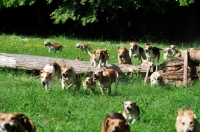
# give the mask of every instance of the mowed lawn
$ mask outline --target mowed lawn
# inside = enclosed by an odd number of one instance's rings
[[[198,81],[192,84],[187,88],[171,85],[151,87],[149,83],[145,84],[143,82],[143,78],[140,73],[124,74],[120,74],[119,79],[118,94],[114,96],[114,83],[112,86],[112,95],[101,95],[99,86],[98,85],[94,94],[90,90],[84,91],[82,87],[78,92],[73,88],[70,90],[61,90],[61,83],[57,78],[56,83],[52,89],[47,91],[40,85],[40,78],[34,74],[21,70],[15,70],[7,68],[0,68],[0,101],[1,107],[0,112],[5,113],[23,113],[31,118],[36,127],[38,132],[100,132],[102,122],[106,115],[111,112],[117,112],[122,113],[123,109],[122,101],[129,100],[137,102],[141,111],[141,117],[139,121],[131,125],[131,132],[175,132],[175,122],[178,110],[180,108],[190,107],[196,114],[198,119],[200,116],[200,89],[199,91],[200,82]],[[59,58],[74,59],[78,56],[89,62],[89,56],[87,53],[83,53],[78,49],[74,48],[76,43],[88,42],[91,45],[92,49],[98,48],[107,49],[110,55],[110,59],[109,63],[117,63],[117,47],[124,45],[129,48],[128,42],[122,42],[106,41],[102,42],[98,40],[82,40],[60,36],[57,37],[53,36],[46,38],[31,36],[31,37],[12,35],[0,35],[0,53],[27,54],[32,55],[54,57]],[[48,40],[52,42],[59,42],[65,46],[62,53],[58,53],[48,52],[48,48],[44,48],[43,41]],[[166,47],[170,44],[164,43],[152,43],[153,45],[162,48]],[[189,44],[179,44],[177,49],[184,49],[188,48]],[[140,63],[133,58],[132,60],[133,64],[137,65]],[[162,51],[160,63],[164,63]],[[145,42],[138,42],[143,47]],[[190,46],[194,47],[197,45],[192,43]]]

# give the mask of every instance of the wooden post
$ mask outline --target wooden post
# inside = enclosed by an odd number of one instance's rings
[[[183,69],[184,67],[183,81],[183,86],[187,87],[188,85],[188,50],[186,50],[186,52],[184,56],[184,64]]]
[[[145,84],[147,81],[148,76],[150,69],[150,64],[147,68],[146,75],[144,81]]]

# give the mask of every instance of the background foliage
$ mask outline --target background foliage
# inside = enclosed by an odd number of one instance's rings
[[[193,42],[198,40],[200,33],[199,29],[200,17],[198,12],[200,11],[200,2],[192,0],[153,0],[149,1],[143,0],[128,0],[124,1],[118,0],[107,0],[109,1],[101,0],[72,0],[68,1],[64,0],[4,0],[0,2],[0,15],[1,19],[0,24],[0,33],[5,33],[29,35],[59,35],[61,34],[67,36],[86,38],[91,38],[105,40],[119,40],[128,41],[126,40],[161,41],[169,42],[186,41]]]
[[[80,0],[82,1],[76,0],[72,0],[68,1],[64,0],[60,0],[56,2],[56,3],[58,7],[50,15],[52,19],[55,19],[54,23],[58,23],[60,22],[64,23],[69,19],[71,19],[75,21],[79,21],[83,24],[81,25],[85,25],[88,23],[92,23],[98,21],[97,17],[99,12],[104,12],[104,11],[109,9],[109,11],[115,18],[115,14],[117,10],[121,9],[124,11],[126,11],[131,8],[134,9],[138,9],[143,8],[141,9],[146,11],[150,10],[153,10],[159,12],[164,12],[170,7],[177,7],[178,5],[183,6],[189,6],[189,5],[194,3],[194,0],[172,0],[174,1],[152,0],[147,2],[146,0],[130,0],[124,1],[118,0],[112,1],[114,0]],[[31,6],[38,0],[3,0],[0,4],[1,9],[2,8],[6,8],[22,6],[27,5]],[[47,0],[45,1],[49,4],[55,2],[52,0]]]

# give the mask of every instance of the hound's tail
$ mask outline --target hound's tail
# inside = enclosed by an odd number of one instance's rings
[[[91,56],[92,55],[88,49],[88,54]]]

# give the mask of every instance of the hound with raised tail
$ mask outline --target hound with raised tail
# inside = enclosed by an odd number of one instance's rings
[[[130,44],[129,55],[131,58],[132,56],[136,58],[141,61],[141,59],[146,59],[146,57],[144,49],[138,45],[139,44],[135,41],[130,41],[129,46]]]
[[[100,49],[96,49],[92,52],[94,53],[90,53],[88,50],[88,54],[90,55],[90,61],[92,66],[94,67],[103,68],[101,67],[106,67],[107,62],[108,64],[109,59],[109,55],[107,51],[107,50]]]
[[[82,43],[84,44],[77,43],[76,46],[77,50],[79,48],[81,51],[85,53],[86,51],[91,49],[90,45],[87,43]]]
[[[94,71],[93,73],[93,77],[95,81],[97,81],[100,87],[102,93],[103,95],[108,88],[108,92],[110,95],[111,91],[111,86],[114,81],[115,85],[115,94],[117,94],[118,80],[118,72],[112,69],[106,69],[102,71]]]
[[[49,50],[49,53],[52,49],[54,52],[55,54],[57,50],[58,51],[61,53],[64,46],[58,43],[53,43],[46,41],[44,42],[44,46],[49,48],[48,52]]]
[[[46,88],[47,91],[49,89],[47,88],[52,88],[55,82],[56,75],[58,79],[61,79],[61,68],[59,64],[54,61],[55,62],[51,62],[48,64],[40,71],[41,85]]]
[[[145,50],[146,54],[145,52],[147,60],[151,62],[154,62],[155,58],[157,58],[157,63],[159,63],[160,57],[160,50],[162,50],[162,49],[155,47],[151,47],[153,46],[149,43],[146,43],[145,48]]]

